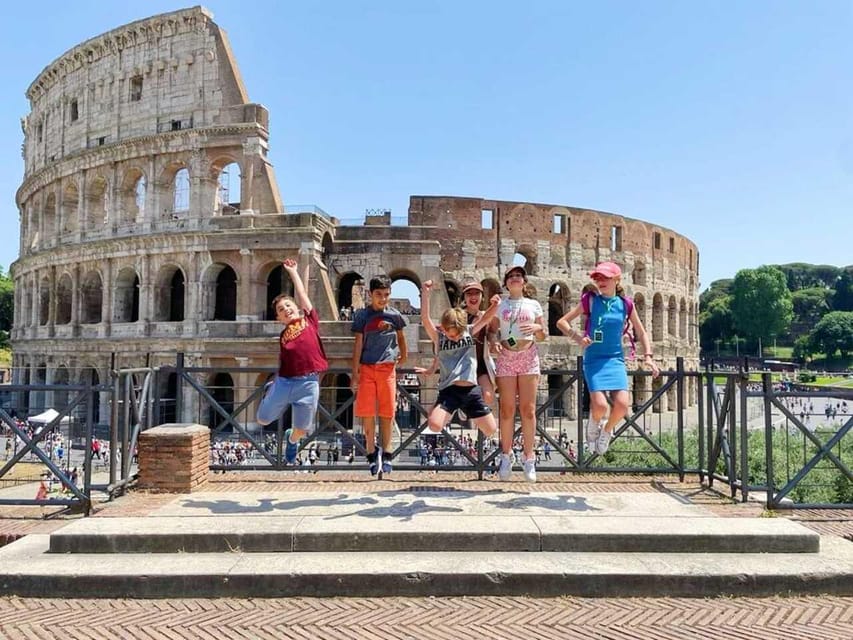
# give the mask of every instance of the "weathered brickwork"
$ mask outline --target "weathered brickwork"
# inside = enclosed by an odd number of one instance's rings
[[[200,425],[176,424],[167,424],[141,432],[139,439],[138,451],[139,465],[139,488],[155,492],[188,493],[204,489],[208,481],[209,470],[210,432],[208,427]]]
[[[25,177],[17,193],[21,230],[20,256],[10,270],[15,283],[15,315],[12,335],[15,383],[107,382],[112,369],[140,366],[174,366],[176,352],[187,353],[186,365],[211,368],[207,384],[234,388],[233,401],[239,403],[267,377],[254,369],[276,365],[275,339],[280,329],[268,309],[273,295],[293,289],[279,265],[284,257],[298,255],[303,267],[310,263],[309,293],[320,314],[327,353],[333,366],[349,367],[352,342],[349,322],[340,320],[340,309],[363,304],[363,285],[378,272],[419,283],[428,278],[446,285],[432,292],[436,314],[456,300],[461,281],[474,277],[496,292],[503,270],[520,252],[551,323],[577,300],[588,270],[598,260],[613,259],[625,269],[624,283],[652,337],[662,366],[673,366],[678,355],[691,367],[698,365],[697,304],[698,251],[694,244],[671,230],[618,215],[569,207],[454,197],[412,196],[406,225],[394,225],[389,214],[367,216],[364,225],[349,226],[315,208],[297,212],[285,210],[267,154],[270,116],[264,106],[250,102],[225,34],[204,8],[194,7],[133,22],[81,43],[50,63],[26,90],[31,112],[22,120]],[[203,411],[196,392],[184,384],[181,404],[175,401],[175,379],[163,374],[156,393],[184,409],[176,421],[199,421]],[[546,365],[566,366],[577,353],[565,337],[554,335],[542,349]],[[406,329],[413,365],[431,356],[419,326]],[[95,420],[107,421],[109,395],[103,392]],[[46,407],[58,399],[48,390],[37,401]],[[348,385],[346,378],[327,378],[322,385]]]

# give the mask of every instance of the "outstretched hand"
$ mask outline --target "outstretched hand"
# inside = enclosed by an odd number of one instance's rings
[[[494,294],[490,299],[490,305],[493,306],[497,306],[501,301],[501,296],[498,294]]]
[[[282,263],[283,268],[290,274],[296,272],[298,266],[296,261],[291,258],[286,258]]]
[[[432,289],[433,285],[433,281],[431,280],[427,280],[422,283],[421,290],[424,292],[428,293]]]

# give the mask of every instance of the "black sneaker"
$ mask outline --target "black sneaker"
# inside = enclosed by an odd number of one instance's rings
[[[372,476],[376,476],[379,470],[379,467],[377,463],[377,452],[375,451],[366,455],[367,460],[370,466],[369,467],[370,473]]]

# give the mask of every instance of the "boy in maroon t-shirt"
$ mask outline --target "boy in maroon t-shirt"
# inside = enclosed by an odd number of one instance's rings
[[[273,301],[272,305],[276,313],[276,318],[284,327],[279,337],[280,353],[278,375],[269,385],[257,411],[257,421],[262,425],[266,425],[278,419],[289,405],[292,409],[292,428],[286,431],[285,461],[289,464],[295,463],[300,439],[314,430],[315,426],[314,418],[319,400],[319,376],[329,367],[319,333],[319,317],[308,296],[303,282],[297,270],[297,262],[292,259],[285,259],[282,264],[294,284],[294,297],[279,295]]]

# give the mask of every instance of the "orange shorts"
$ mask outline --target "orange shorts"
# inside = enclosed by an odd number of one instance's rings
[[[354,413],[355,417],[372,417],[393,418],[396,410],[396,378],[395,363],[381,363],[377,364],[361,364],[360,369],[359,382],[356,394]]]

